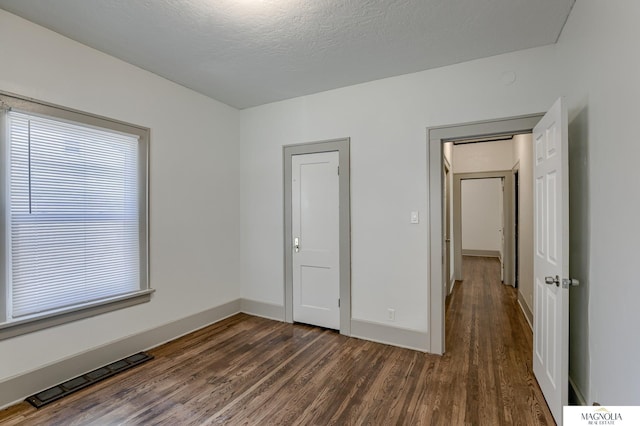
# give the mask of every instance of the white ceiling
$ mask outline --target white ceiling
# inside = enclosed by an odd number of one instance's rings
[[[575,0],[71,0],[0,0],[0,7],[59,33],[235,107],[244,108],[391,76],[404,74],[556,42]]]

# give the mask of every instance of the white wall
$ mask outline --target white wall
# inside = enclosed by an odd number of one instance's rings
[[[478,250],[502,253],[502,196],[502,180],[499,178],[475,179],[461,180],[461,197],[462,201],[461,212],[462,238],[462,250]]]
[[[533,159],[532,136],[530,133],[525,135],[515,135],[513,139],[513,162],[514,166],[519,162],[519,197],[520,201],[519,216],[519,226],[520,230],[518,243],[519,249],[518,291],[522,294],[524,300],[530,312],[533,312],[533,200]]]
[[[352,316],[356,319],[428,332],[428,289],[427,132],[428,127],[535,113],[546,110],[560,93],[555,74],[555,47],[549,46],[353,86],[258,107],[241,111],[240,181],[241,203],[241,267],[242,297],[283,305],[283,244],[282,145],[344,137],[351,137],[352,291]],[[514,71],[518,77],[514,84],[506,85],[499,78],[504,71]],[[422,212],[420,225],[410,225],[408,216],[413,209]],[[396,310],[396,321],[391,323],[385,318],[390,305]]]
[[[638,118],[640,114],[640,57],[638,53],[640,2],[624,1],[577,0],[557,46],[557,53],[562,73],[563,92],[567,94],[570,122],[570,167],[571,275],[581,281],[580,287],[571,290],[571,328],[570,373],[589,403],[595,401],[609,405],[640,405],[640,340],[638,336],[640,288],[637,269],[639,255],[638,240],[640,233],[640,180],[638,130]]]
[[[454,163],[453,164],[454,173],[466,173],[511,170],[513,163],[513,145],[512,138],[508,140],[478,143],[473,143],[454,145],[453,152]]]
[[[151,285],[156,291],[149,303],[13,338],[0,341],[0,381],[117,340],[217,306],[239,297],[238,272],[239,187],[238,180],[238,111],[147,72],[89,48],[0,10],[0,89],[64,106],[137,124],[151,128],[150,155],[150,271]]]

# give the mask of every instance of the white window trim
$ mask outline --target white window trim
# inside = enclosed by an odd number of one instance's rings
[[[7,250],[6,205],[8,184],[6,173],[0,173],[0,296],[0,340],[109,312],[149,301],[154,290],[150,288],[149,271],[149,221],[148,217],[149,193],[148,166],[150,129],[103,117],[0,91],[0,114],[9,109],[14,109],[29,113],[47,116],[138,136],[140,145],[138,170],[141,194],[139,198],[140,244],[140,289],[136,292],[49,312],[23,320],[7,322],[7,299],[9,292],[7,285]],[[6,165],[6,154],[7,130],[4,126],[5,119],[0,117],[0,165]]]

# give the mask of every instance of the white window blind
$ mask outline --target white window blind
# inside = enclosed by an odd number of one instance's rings
[[[8,316],[14,320],[106,299],[140,290],[138,136],[12,111],[8,113],[9,151],[9,280]]]

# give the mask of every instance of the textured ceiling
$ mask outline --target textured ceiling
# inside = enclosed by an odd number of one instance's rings
[[[527,48],[555,43],[575,0],[66,0],[0,0],[0,7],[59,33],[235,107],[244,108],[391,76],[409,73]]]

